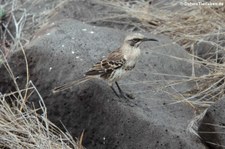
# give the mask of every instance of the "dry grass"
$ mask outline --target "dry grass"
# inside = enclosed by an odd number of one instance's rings
[[[9,94],[0,95],[0,148],[34,148],[45,149],[49,148],[60,149],[78,149],[78,146],[71,136],[67,133],[62,132],[59,128],[49,121],[47,117],[47,110],[43,101],[42,97],[40,96],[40,109],[33,109],[25,105],[23,103],[24,99],[21,99],[19,95],[18,97],[19,91],[22,95],[26,89],[22,90],[24,91],[20,90]],[[29,81],[30,87],[29,85],[29,90],[36,94],[40,95],[34,85]],[[23,104],[23,106],[23,110],[20,109]],[[11,99],[10,104],[8,99]]]
[[[122,17],[135,18],[140,20],[141,24],[136,24],[136,27],[142,30],[152,31],[152,33],[159,34],[163,34],[167,35],[173,39],[173,40],[187,49],[191,49],[191,47],[195,42],[200,41],[206,36],[213,33],[225,28],[225,0],[217,0],[217,2],[223,2],[224,6],[213,7],[207,6],[194,6],[190,7],[186,6],[181,6],[179,1],[174,0],[161,5],[160,8],[149,4],[148,0],[147,2],[133,1],[137,3],[134,5],[132,5],[128,2],[112,0],[108,1],[104,0],[96,0],[100,3],[104,3],[106,5],[110,5],[119,9],[126,12],[127,15],[122,14],[121,16],[115,16],[114,18],[118,17]],[[108,18],[104,18],[105,20],[113,18],[112,17]],[[134,22],[130,22],[131,24]]]

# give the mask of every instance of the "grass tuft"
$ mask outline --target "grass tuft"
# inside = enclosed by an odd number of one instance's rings
[[[80,149],[76,143],[69,134],[68,132],[64,133],[56,126],[47,119],[47,110],[44,103],[40,95],[40,99],[40,109],[33,109],[23,104],[23,100],[18,96],[18,92],[23,93],[26,89],[12,93],[8,94],[0,94],[0,148],[37,148],[44,149],[48,148],[63,149]],[[33,93],[37,93],[39,96],[40,94],[31,81],[29,83],[29,90]],[[20,107],[23,105],[23,110],[20,110]],[[9,99],[11,99],[9,103]]]

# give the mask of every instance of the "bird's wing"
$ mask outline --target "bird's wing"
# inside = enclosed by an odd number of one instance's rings
[[[115,51],[109,54],[108,57],[95,64],[91,69],[87,72],[86,73],[87,76],[96,75],[101,75],[99,76],[105,79],[107,79],[111,74],[114,70],[122,67],[126,61],[124,57],[118,49],[117,51]]]

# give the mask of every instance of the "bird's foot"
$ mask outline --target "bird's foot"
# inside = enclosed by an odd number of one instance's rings
[[[127,99],[134,99],[135,97],[131,94],[123,92],[120,88],[118,84],[117,85],[117,86],[119,90],[119,95],[113,87],[112,85],[111,88],[117,97]]]
[[[133,94],[121,92],[120,94],[120,98],[129,99],[135,99],[134,95]]]

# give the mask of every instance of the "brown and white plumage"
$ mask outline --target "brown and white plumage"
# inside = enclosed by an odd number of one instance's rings
[[[73,83],[77,84],[93,78],[103,79],[106,80],[117,96],[121,96],[125,98],[128,98],[120,88],[117,82],[119,80],[128,72],[134,68],[139,56],[140,56],[140,50],[139,46],[142,42],[147,41],[158,41],[155,39],[151,39],[145,38],[142,34],[138,33],[134,33],[129,35],[125,38],[125,39],[121,47],[116,50],[112,52],[105,58],[98,62],[89,70],[85,73],[85,78],[82,79],[77,82],[71,82],[70,84],[66,84],[55,89],[55,93],[58,90],[63,90],[68,88]],[[120,93],[120,95],[116,93],[116,92],[112,85],[115,82],[117,86]]]
[[[86,76],[93,77],[97,77],[101,78],[105,80],[108,80],[108,82],[111,86],[111,84],[116,78],[114,77],[115,71],[120,70],[118,69],[123,69],[126,62],[126,60],[122,54],[120,49],[114,51],[108,55],[108,57],[102,60],[94,65],[93,66],[89,71],[85,73]]]
[[[147,41],[148,40],[157,41],[154,39],[149,39],[145,38],[142,34],[137,33],[133,33],[133,34],[127,36],[124,41],[121,47],[118,49],[109,54],[106,58],[97,63],[87,72],[86,71],[86,76],[94,76],[99,77],[108,81],[109,85],[111,86],[113,82],[117,81],[122,78],[125,74],[134,68],[139,56],[140,56],[140,50],[139,46],[143,40]]]

